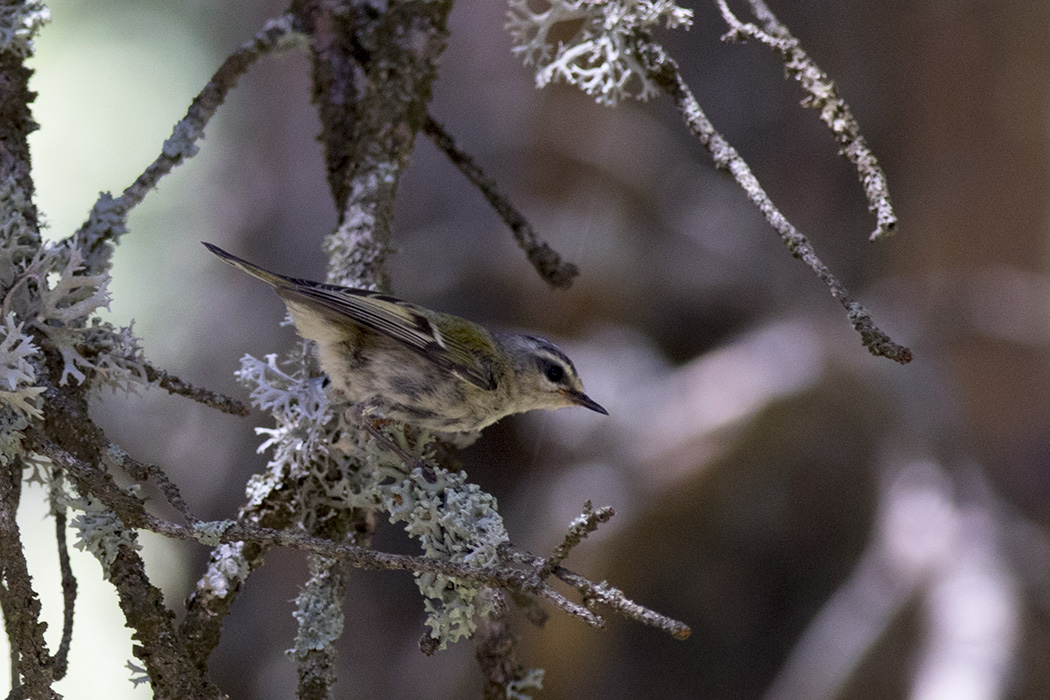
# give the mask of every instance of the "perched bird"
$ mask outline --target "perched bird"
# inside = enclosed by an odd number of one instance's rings
[[[382,293],[287,277],[260,268],[209,243],[203,245],[229,264],[270,284],[286,304],[299,335],[317,343],[321,367],[344,398],[361,409],[422,428],[444,432],[478,431],[506,416],[531,410],[581,406],[606,415],[607,411],[585,393],[572,361],[552,343],[539,337],[490,331],[478,324],[456,316],[423,308]]]

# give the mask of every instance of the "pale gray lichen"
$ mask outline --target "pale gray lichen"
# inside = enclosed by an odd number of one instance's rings
[[[360,429],[346,421],[346,406],[331,404],[319,378],[307,376],[300,356],[286,369],[271,355],[261,360],[245,355],[238,377],[250,390],[254,404],[271,412],[277,424],[272,428],[256,428],[257,432],[268,437],[260,448],[273,450],[266,471],[252,479],[247,490],[250,503],[258,503],[291,476],[297,485],[300,525],[309,532],[315,523],[317,505],[332,508],[367,508],[386,512],[391,522],[400,525],[419,542],[425,556],[464,563],[481,568],[499,564],[498,549],[508,538],[494,498],[466,480],[464,473],[449,473],[434,464],[428,435],[409,443],[399,429],[392,438],[430,469],[426,477],[418,466],[410,468],[378,441],[362,438]],[[425,598],[428,625],[439,649],[475,632],[477,615],[489,612],[492,603],[476,585],[433,574],[419,574],[415,580]]]
[[[662,25],[670,28],[691,26],[693,11],[679,6],[672,0],[539,0],[545,7],[541,10],[534,9],[538,3],[534,0],[510,0],[506,27],[511,33],[514,44],[512,51],[523,58],[525,65],[535,65],[537,88],[559,80],[578,87],[596,98],[599,103],[611,106],[628,97],[644,100],[656,94],[656,88],[635,55],[630,39],[634,32]],[[551,35],[555,27],[567,28],[579,24],[574,34],[566,41],[553,45]]]
[[[508,682],[505,688],[505,695],[508,700],[531,700],[530,689],[537,690],[541,690],[544,677],[544,669],[535,668],[529,669],[521,679]]]
[[[104,265],[96,264],[94,273],[79,248],[61,244],[41,246],[31,255],[26,255],[25,248],[9,244],[0,248],[0,268],[5,270],[6,291],[0,310],[8,317],[13,314],[24,320],[19,329],[27,337],[29,328],[46,337],[62,357],[63,363],[58,384],[82,384],[90,378],[90,389],[108,386],[115,390],[130,391],[147,383],[144,354],[131,326],[118,328],[96,316],[99,308],[108,307],[110,277]]]
[[[0,407],[0,466],[7,467],[18,457],[25,454],[23,446],[24,430],[29,424],[28,418],[17,413],[9,407]]]
[[[80,511],[69,524],[77,533],[76,548],[93,554],[107,570],[114,562],[122,545],[136,552],[140,547],[133,530],[129,529],[115,513],[90,496],[84,496],[70,500],[65,504],[72,509]]]
[[[205,575],[198,583],[198,593],[203,594],[210,593],[218,598],[224,598],[242,582],[246,579],[249,573],[249,566],[243,554],[244,542],[221,544],[214,549],[212,555],[212,563],[207,568]]]
[[[114,246],[127,231],[127,205],[122,197],[114,197],[108,192],[101,192],[89,213],[88,220],[82,228],[75,233],[72,246],[82,251],[89,251],[84,262],[84,268],[88,274],[95,274],[109,270]]]
[[[293,615],[299,625],[292,648],[287,653],[295,659],[302,660],[311,652],[323,650],[337,640],[342,633],[344,624],[344,616],[341,603],[340,587],[332,584],[332,563],[319,557],[310,557],[309,563],[311,576],[301,590],[296,600],[297,608]]]
[[[198,542],[207,546],[216,547],[222,543],[222,538],[234,523],[231,521],[210,521],[206,522],[193,523],[193,528],[194,536]]]
[[[163,144],[162,151],[165,156],[173,160],[179,160],[191,158],[199,152],[197,141],[203,137],[203,125],[189,119],[183,119],[174,126],[171,136]]]
[[[14,312],[9,312],[0,325],[0,406],[7,406],[18,414],[30,418],[43,418],[39,396],[45,391],[45,387],[35,386],[37,379],[36,367],[33,360],[37,358],[39,350],[33,343],[31,337],[22,332],[25,324],[17,323]]]
[[[0,51],[12,53],[21,58],[29,56],[33,51],[32,39],[44,24],[50,21],[50,11],[41,0],[28,0],[23,2],[17,2],[0,6]]]

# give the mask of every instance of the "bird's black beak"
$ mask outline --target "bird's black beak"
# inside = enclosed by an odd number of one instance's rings
[[[604,415],[609,415],[607,410],[599,404],[581,392],[573,390],[564,390],[564,395],[570,399],[573,403]]]

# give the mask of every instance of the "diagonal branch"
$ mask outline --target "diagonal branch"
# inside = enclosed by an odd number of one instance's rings
[[[260,57],[285,46],[296,29],[292,16],[287,14],[271,20],[250,40],[227,58],[192,102],[186,114],[174,127],[171,135],[165,142],[160,154],[116,200],[106,193],[96,202],[89,218],[73,236],[73,242],[94,251],[105,242],[114,240],[124,232],[123,221],[129,211],[141,202],[163,177],[198,151],[197,142],[203,138],[205,127],[240,78]],[[99,226],[100,219],[109,222],[109,226]],[[91,235],[91,231],[98,231],[100,235]]]
[[[838,94],[833,82],[802,48],[800,43],[769,9],[762,0],[749,0],[754,14],[763,24],[763,29],[751,23],[744,23],[730,10],[725,0],[716,0],[729,29],[722,40],[733,43],[753,38],[779,53],[789,77],[796,79],[807,94],[802,105],[818,109],[821,119],[828,127],[840,145],[840,151],[855,167],[867,198],[869,208],[876,216],[877,227],[868,239],[873,241],[893,234],[896,228],[897,218],[890,199],[886,177],[874,154],[868,146],[848,105]]]
[[[227,414],[245,417],[250,415],[251,409],[244,403],[218,392],[195,386],[159,368],[148,362],[143,362],[147,381],[156,384],[170,393],[183,396]]]
[[[184,118],[175,125],[171,137],[165,142],[162,152],[123,193],[121,199],[124,211],[128,211],[136,205],[157,185],[158,181],[186,158],[192,157],[197,151],[196,142],[203,138],[205,127],[242,75],[261,57],[284,46],[284,41],[296,30],[292,15],[283,15],[267,22],[258,33],[227,58],[192,102]]]
[[[459,148],[454,139],[429,113],[423,123],[423,130],[436,145],[482,194],[511,230],[517,243],[542,278],[554,287],[568,288],[579,273],[578,267],[572,263],[563,261],[560,255],[547,243],[541,239],[528,221],[499,189],[495,182],[487,175],[469,154]]]
[[[556,566],[551,573],[557,578],[574,588],[582,594],[588,611],[596,603],[609,607],[628,618],[662,630],[672,635],[676,639],[685,641],[691,634],[691,628],[684,623],[639,604],[630,599],[620,590],[604,581],[597,583],[561,566]],[[546,560],[523,550],[511,550],[510,555],[517,561],[527,566],[542,569]]]
[[[586,501],[584,505],[582,514],[573,520],[562,543],[546,558],[540,571],[540,576],[545,579],[567,558],[573,548],[579,545],[590,533],[595,531],[599,525],[604,523],[611,519],[615,513],[611,507],[606,506],[595,511],[590,501]]]
[[[666,52],[664,48],[644,32],[636,32],[634,39],[636,52],[650,79],[672,98],[690,130],[713,157],[716,167],[729,173],[737,182],[779,235],[794,257],[799,258],[816,274],[845,309],[850,323],[861,336],[863,345],[874,355],[886,357],[902,364],[910,362],[913,356],[908,348],[898,344],[876,326],[870,312],[857,301],[817,255],[810,242],[779,210],[764,190],[744,159],[712,125],[678,70],[677,64]]]

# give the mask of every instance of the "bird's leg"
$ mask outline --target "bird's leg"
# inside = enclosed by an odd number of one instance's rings
[[[400,458],[408,468],[416,467],[420,469],[424,479],[429,483],[435,483],[437,479],[432,467],[425,464],[386,436],[369,415],[376,409],[368,404],[356,404],[351,409],[351,414],[355,422],[363,428],[367,433]]]

